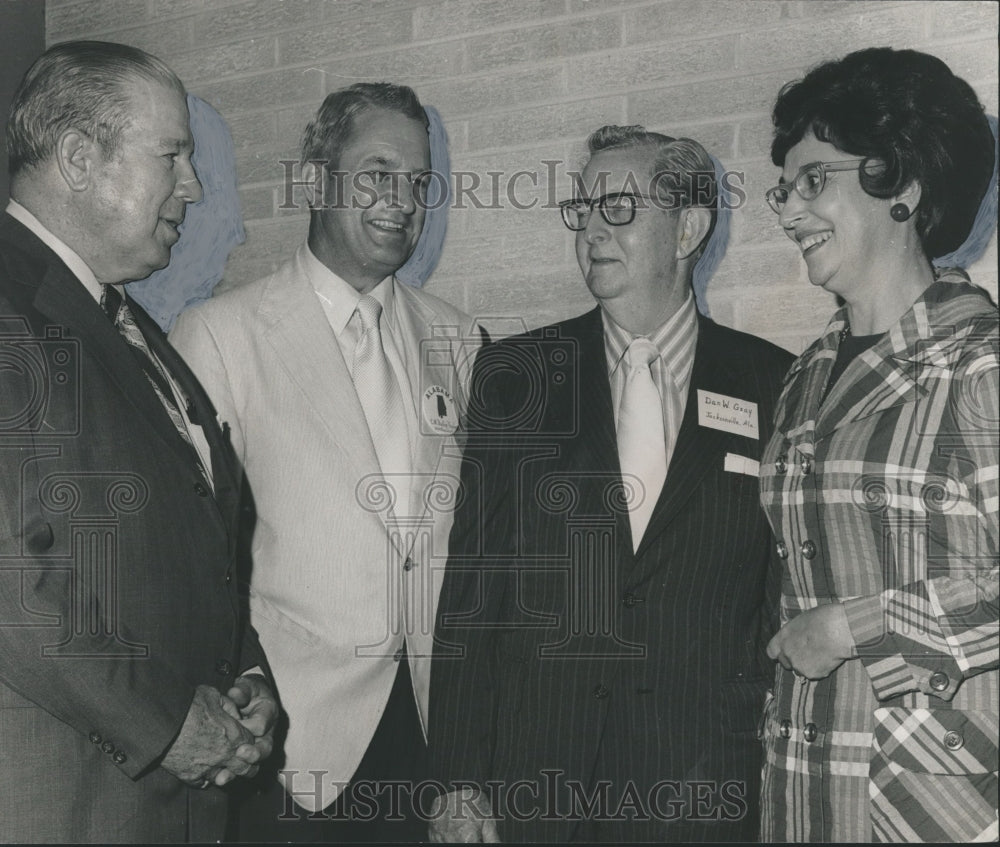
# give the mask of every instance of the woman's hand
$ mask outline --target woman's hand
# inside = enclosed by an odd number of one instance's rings
[[[801,613],[782,627],[769,642],[767,649],[768,656],[776,660],[785,668],[810,679],[820,679],[829,675],[846,660],[854,656],[854,641],[849,627],[845,610],[841,602],[819,606]]]

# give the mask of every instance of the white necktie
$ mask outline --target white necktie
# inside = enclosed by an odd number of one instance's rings
[[[379,323],[382,307],[378,300],[368,294],[358,301],[357,312],[361,321],[361,333],[355,352],[352,377],[369,429],[383,476],[410,472],[410,452],[403,404],[399,386],[386,357],[379,328]],[[406,492],[399,490],[397,494],[397,515],[398,511],[398,497]],[[406,486],[395,485],[399,489]]]
[[[666,477],[667,463],[662,402],[649,366],[659,356],[659,351],[649,339],[641,337],[632,341],[625,354],[626,378],[621,401],[617,433],[620,465],[623,476],[630,475],[641,480],[643,490],[639,491],[629,512],[633,549],[637,549],[647,526]]]

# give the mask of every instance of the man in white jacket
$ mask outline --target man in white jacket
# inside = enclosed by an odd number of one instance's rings
[[[430,163],[426,115],[412,89],[385,83],[360,83],[329,95],[303,135],[303,175],[313,188],[308,242],[271,277],[236,287],[181,315],[170,338],[203,381],[244,465],[257,516],[252,545],[250,612],[268,654],[288,721],[283,767],[242,805],[241,835],[244,840],[419,841],[427,833],[410,789],[424,777],[427,704],[432,636],[460,463],[459,424],[472,355],[482,339],[470,318],[433,296],[401,284],[393,276],[413,252],[423,227]]]

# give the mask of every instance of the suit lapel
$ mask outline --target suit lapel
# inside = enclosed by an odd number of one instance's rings
[[[602,318],[599,307],[584,316],[579,325],[579,333],[569,332],[568,337],[577,349],[578,377],[576,381],[579,396],[567,396],[566,402],[576,404],[569,419],[575,423],[576,438],[567,438],[562,447],[567,453],[565,465],[572,468],[582,468],[593,473],[593,481],[581,480],[580,485],[588,486],[592,500],[586,507],[594,514],[605,514],[612,509],[615,526],[615,578],[620,586],[634,563],[628,514],[619,497],[607,496],[607,479],[621,479],[613,405],[604,341]]]
[[[259,308],[262,320],[267,324],[266,337],[289,378],[326,431],[328,448],[340,454],[347,474],[356,483],[382,475],[364,414],[340,346],[305,272],[296,260],[290,263],[272,281],[263,297]],[[388,513],[384,509],[371,516],[387,527]],[[289,414],[299,414],[299,408],[291,408]]]
[[[405,286],[394,281],[394,317],[402,344],[401,354],[407,383],[400,388],[416,413],[416,436],[412,452],[413,469],[418,474],[434,474],[440,461],[445,440],[439,435],[426,430],[423,419],[423,393],[432,388],[442,388],[455,400],[458,396],[452,342],[446,334],[435,335],[435,313],[414,297]],[[454,327],[455,333],[461,333],[462,327]]]
[[[59,259],[53,255],[35,296],[34,305],[39,312],[80,338],[82,345],[109,377],[124,397],[146,421],[150,430],[156,434],[179,455],[190,458],[184,444],[141,368],[128,349],[127,344],[87,290],[72,274]]]
[[[691,500],[692,493],[707,474],[722,462],[726,447],[740,438],[727,432],[699,425],[698,419],[698,389],[740,398],[743,390],[725,360],[725,351],[718,348],[721,340],[712,323],[699,315],[699,330],[694,364],[682,423],[663,487],[636,555],[639,562],[650,544]]]
[[[128,298],[129,307],[151,350],[171,375],[190,403],[186,413],[192,424],[200,426],[210,449],[213,485],[216,501],[228,521],[237,510],[241,475],[234,454],[226,436],[219,427],[215,409],[201,385],[182,358],[169,343],[164,333],[151,317],[132,299]]]

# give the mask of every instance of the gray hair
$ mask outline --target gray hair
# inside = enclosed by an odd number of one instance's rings
[[[707,208],[711,214],[711,224],[699,248],[698,256],[711,237],[718,217],[718,185],[715,168],[711,157],[702,145],[690,138],[675,138],[659,133],[647,130],[641,125],[622,126],[607,125],[598,129],[589,136],[587,144],[591,156],[605,150],[639,148],[653,152],[652,174],[653,186],[659,196],[680,208],[689,207]]]
[[[99,145],[106,159],[110,159],[120,148],[122,134],[131,122],[131,104],[126,85],[137,80],[144,80],[171,88],[184,95],[184,86],[171,69],[159,59],[137,48],[111,42],[75,41],[55,45],[45,52],[26,73],[14,95],[6,130],[10,175],[14,176],[24,169],[37,166],[53,154],[60,136],[68,130],[75,129],[86,134]]]

